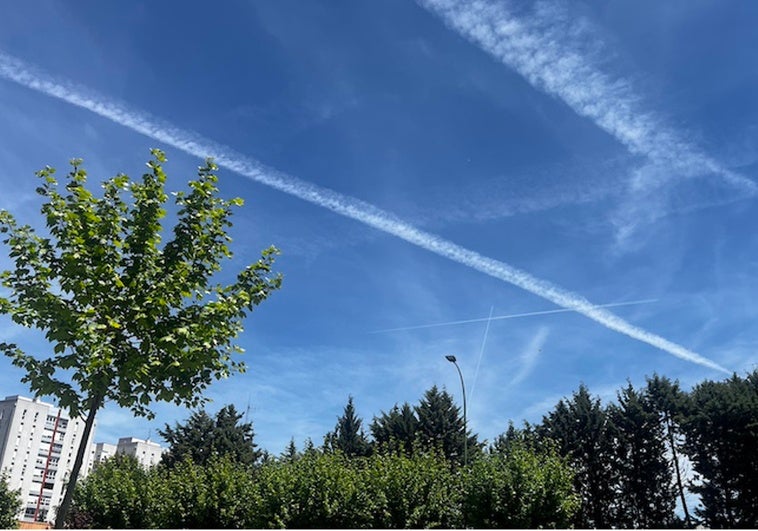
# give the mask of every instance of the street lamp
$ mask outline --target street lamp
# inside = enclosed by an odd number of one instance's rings
[[[450,362],[454,364],[459,374],[461,382],[463,397],[463,411],[464,433],[464,466],[467,466],[467,444],[468,438],[467,433],[466,394],[464,381],[461,370],[457,363],[456,357],[453,355],[446,355],[445,358]]]

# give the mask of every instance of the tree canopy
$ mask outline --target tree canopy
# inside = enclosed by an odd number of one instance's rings
[[[4,474],[0,474],[0,529],[8,529],[17,527],[17,513],[21,509],[22,503],[19,491],[14,491],[10,489],[7,478]]]
[[[254,434],[252,422],[240,422],[244,415],[238,412],[233,404],[222,407],[212,418],[204,409],[193,413],[184,424],[176,423],[173,428],[168,425],[158,432],[168,444],[168,449],[161,459],[164,464],[171,467],[188,458],[198,465],[203,465],[215,456],[227,456],[235,462],[245,465],[253,464],[260,459],[262,453],[254,442]]]
[[[171,239],[162,245],[162,226],[167,198],[164,153],[155,149],[147,171],[139,182],[121,174],[103,182],[100,196],[86,188],[87,175],[78,159],[71,161],[72,167],[62,191],[50,166],[37,173],[41,183],[36,192],[46,200],[41,208],[48,234],[38,235],[31,226],[19,224],[11,213],[0,210],[0,227],[15,267],[0,274],[0,280],[10,295],[0,298],[0,310],[21,326],[40,329],[52,345],[52,354],[38,357],[24,352],[14,344],[0,343],[0,349],[27,373],[22,379],[36,396],[53,395],[72,416],[88,413],[70,484],[76,481],[95,414],[107,400],[141,415],[152,416],[150,404],[156,400],[196,407],[204,401],[202,391],[215,379],[223,378],[245,367],[232,356],[242,350],[235,343],[247,313],[281,286],[281,276],[271,274],[276,248],[264,249],[261,259],[243,269],[229,285],[215,284],[213,277],[221,268],[221,261],[231,257],[228,232],[233,207],[241,206],[241,199],[219,199],[215,164],[210,159],[199,170],[197,179],[189,182],[189,191],[174,194],[178,209]],[[69,487],[60,512],[65,513],[73,491]],[[56,525],[63,525],[60,513]]]
[[[349,396],[348,402],[345,407],[342,416],[338,418],[335,428],[325,436],[324,445],[324,450],[333,451],[339,450],[348,457],[357,457],[369,455],[371,449],[369,441],[362,428],[362,420],[356,414],[352,396]]]
[[[440,391],[436,385],[425,392],[424,396],[415,409],[418,420],[417,431],[417,437],[422,446],[439,448],[449,460],[462,463],[464,459],[464,441],[468,436],[468,447],[469,455],[475,455],[481,448],[475,435],[471,435],[470,430],[464,434],[464,421],[461,415],[460,408],[456,406],[451,395],[444,390]]]

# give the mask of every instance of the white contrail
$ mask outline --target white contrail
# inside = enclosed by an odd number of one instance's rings
[[[371,331],[370,334],[401,331],[448,326],[488,321],[509,319],[569,312],[575,312],[574,308],[560,308],[562,309],[544,310],[486,317],[437,323],[409,326]],[[638,300],[596,305],[595,308],[607,308],[650,303],[657,302],[659,299],[643,299]]]
[[[469,395],[471,400],[473,400],[474,393],[475,391],[478,378],[479,371],[485,348],[488,336],[490,326],[492,319],[492,315],[494,311],[494,306],[491,306],[484,333],[481,345],[473,381]]]
[[[422,7],[440,16],[447,25],[495,58],[517,72],[536,88],[562,100],[578,114],[592,120],[601,128],[616,138],[634,154],[642,155],[680,175],[691,176],[709,173],[718,175],[733,186],[752,194],[758,193],[758,185],[750,179],[730,170],[699,151],[680,134],[665,125],[657,116],[640,108],[639,99],[628,80],[611,77],[598,69],[592,55],[582,51],[586,46],[586,28],[580,24],[568,22],[550,2],[537,2],[534,15],[528,18],[516,16],[505,3],[486,0],[417,0]],[[661,185],[660,174],[645,182],[644,177],[633,183],[633,187],[655,188]]]
[[[177,127],[73,84],[55,79],[0,50],[0,76],[32,89],[91,111],[116,123],[197,157],[213,157],[217,164],[253,180],[393,235],[421,248],[514,285],[565,308],[576,311],[608,328],[648,344],[684,360],[727,373],[726,369],[711,360],[666,339],[631,324],[580,296],[503,262],[487,257],[411,225],[392,214],[364,201],[307,182],[270,168],[227,147]]]

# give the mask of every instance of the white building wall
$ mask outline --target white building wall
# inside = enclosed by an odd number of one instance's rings
[[[117,446],[112,444],[100,442],[101,443],[92,443],[90,450],[91,458],[89,464],[89,469],[90,471],[98,464],[115,455],[117,451]]]
[[[25,521],[42,521],[53,521],[55,508],[62,502],[64,490],[70,475],[84,428],[84,422],[80,419],[71,420],[66,413],[48,403],[19,396],[9,396],[0,402],[0,469],[7,474],[11,490],[20,489],[23,505],[18,518]],[[89,469],[90,452],[86,452],[82,470],[84,475]]]
[[[132,437],[124,437],[119,439],[117,446],[117,452],[135,457],[140,464],[145,467],[155,466],[160,461],[162,454],[165,450],[158,444],[152,441],[139,439]]]

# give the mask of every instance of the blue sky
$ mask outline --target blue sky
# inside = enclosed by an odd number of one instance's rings
[[[308,437],[319,444],[352,394],[364,421],[402,401],[416,402],[432,384],[444,386],[460,401],[458,375],[443,355],[456,354],[468,386],[470,427],[490,441],[512,421],[536,420],[582,382],[606,400],[628,379],[638,386],[654,372],[678,379],[685,385],[755,368],[758,241],[754,231],[758,191],[757,4],[741,2],[513,2],[436,0],[369,2],[272,1],[207,3],[79,3],[76,7],[49,0],[6,8],[0,44],[0,205],[36,227],[40,224],[33,172],[47,164],[65,172],[69,158],[83,157],[93,183],[122,172],[139,177],[152,146],[166,150],[170,189],[181,189],[205,155],[217,156],[222,194],[246,200],[234,218],[234,259],[225,265],[228,276],[258,258],[261,249],[273,243],[283,251],[276,268],[284,274],[284,286],[252,314],[240,339],[249,371],[209,387],[211,412],[230,402],[251,413],[260,446],[278,454],[293,436],[299,445]],[[109,405],[99,416],[96,440],[147,435],[190,414],[184,409],[162,403],[151,422]],[[41,335],[1,320],[0,335],[42,356],[50,352]],[[28,394],[20,370],[1,359],[0,394]]]

